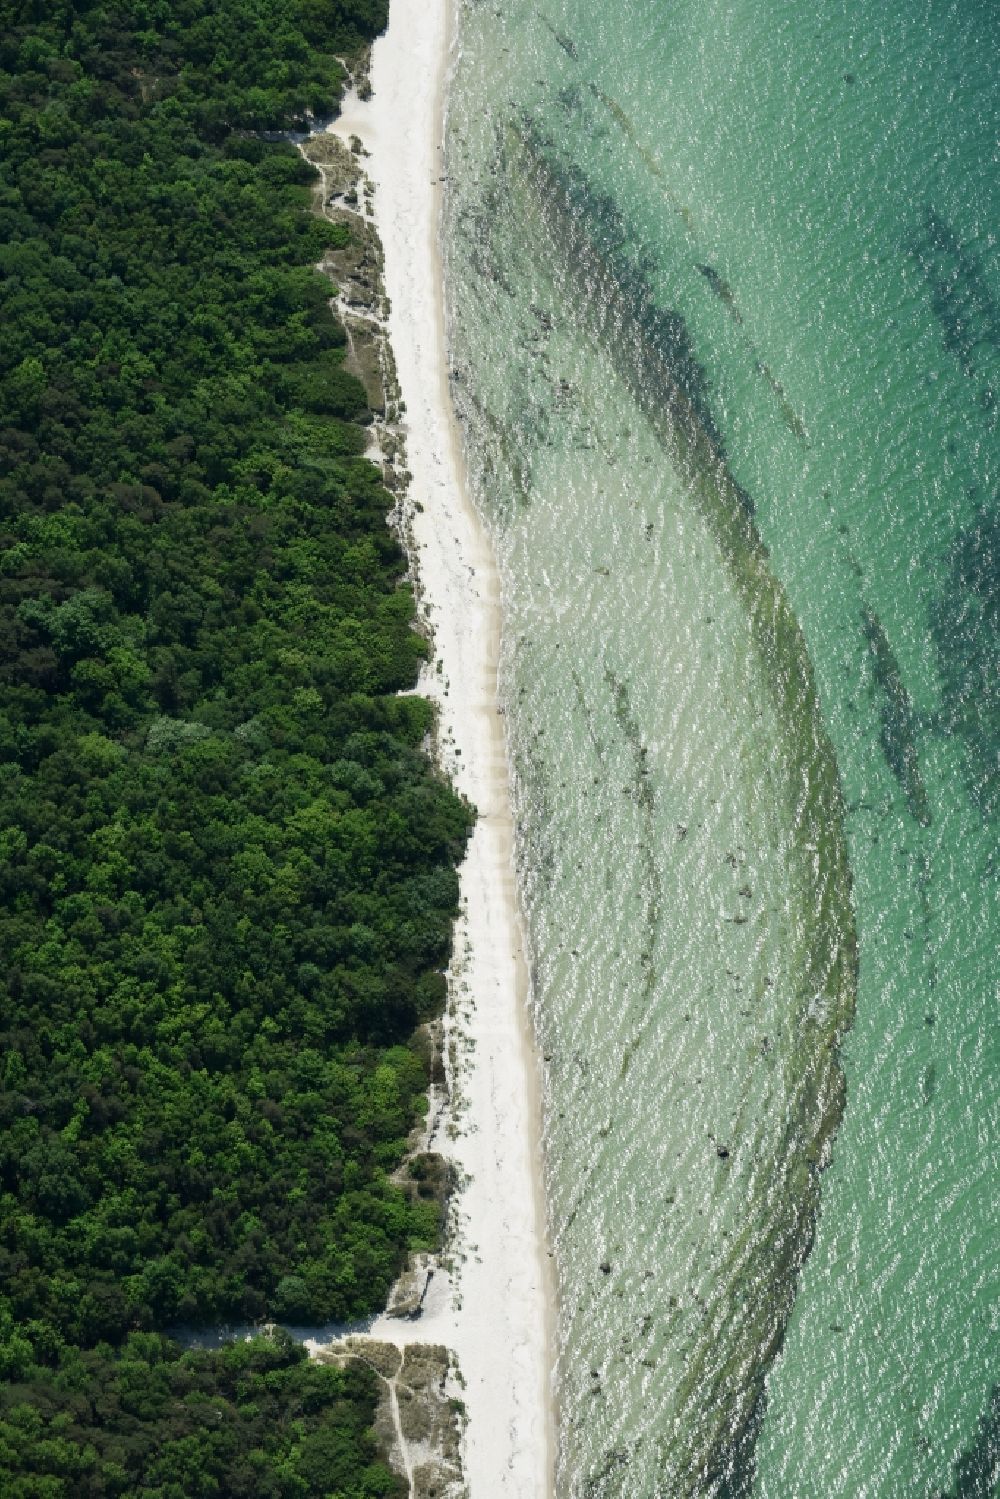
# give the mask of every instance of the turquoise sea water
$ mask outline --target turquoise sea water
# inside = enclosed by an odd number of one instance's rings
[[[998,856],[1000,817],[1000,441],[1000,174],[998,162],[1000,15],[994,5],[729,0],[465,3],[448,123],[447,280],[453,383],[477,499],[495,534],[506,596],[503,684],[515,771],[520,871],[546,1080],[547,1182],[560,1294],[558,1361],[560,1495],[956,1496],[994,1493],[1000,1440],[996,1216]]]

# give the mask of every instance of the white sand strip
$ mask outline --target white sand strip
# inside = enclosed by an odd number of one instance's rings
[[[391,305],[389,328],[403,398],[411,499],[424,507],[412,516],[420,589],[434,635],[436,657],[420,688],[439,703],[444,762],[481,814],[461,874],[464,913],[456,937],[456,959],[471,1003],[467,1023],[458,1028],[458,1082],[465,1106],[455,1138],[434,1141],[469,1180],[460,1193],[461,1252],[451,1283],[436,1275],[419,1321],[407,1323],[380,1317],[371,1331],[375,1337],[445,1343],[460,1358],[468,1414],[466,1469],[472,1499],[551,1494],[554,1449],[551,1381],[553,1290],[544,1230],[538,1072],[527,1011],[527,978],[512,866],[512,830],[503,722],[498,710],[499,584],[490,543],[466,492],[462,459],[448,389],[439,234],[445,80],[452,41],[451,0],[391,0],[388,31],[373,47],[371,101],[349,96],[333,130],[345,139],[357,134],[370,154],[363,165],[375,184],[375,223],[383,245],[385,286]]]

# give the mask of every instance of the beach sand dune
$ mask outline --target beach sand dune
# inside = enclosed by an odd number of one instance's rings
[[[467,1416],[465,1466],[471,1497],[548,1495],[552,1489],[552,1278],[545,1240],[538,1072],[527,1006],[528,981],[514,880],[507,758],[496,689],[500,625],[499,582],[488,537],[468,496],[448,386],[439,235],[445,85],[452,41],[451,0],[391,0],[388,32],[373,46],[370,99],[349,94],[332,129],[346,141],[360,137],[374,189],[374,219],[383,248],[390,336],[405,413],[402,420],[410,482],[407,528],[423,614],[433,633],[434,656],[419,688],[440,710],[439,742],[443,762],[458,787],[478,808],[479,817],[460,876],[463,911],[456,934],[449,1044],[453,1105],[434,1145],[454,1161],[462,1184],[457,1201],[458,1234],[450,1273],[436,1272],[416,1322],[379,1317],[371,1331],[376,1338],[445,1344],[459,1357]]]

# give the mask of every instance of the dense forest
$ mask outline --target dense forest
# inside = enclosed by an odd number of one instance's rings
[[[0,4],[0,944],[0,1492],[12,1496],[394,1495],[398,1484],[371,1449],[372,1381],[311,1363],[288,1341],[263,1339],[215,1353],[185,1351],[168,1332],[231,1318],[309,1323],[356,1317],[377,1307],[409,1250],[434,1243],[440,1209],[390,1181],[424,1103],[428,1066],[413,1031],[441,1005],[460,857],[472,815],[436,774],[423,748],[432,713],[410,689],[423,652],[401,551],[386,523],[391,500],[365,458],[365,392],[343,366],[344,332],[329,308],[330,285],[312,267],[347,231],[310,213],[311,170],[293,145],[264,137],[334,109],[348,58],[385,23],[386,0],[29,0]]]

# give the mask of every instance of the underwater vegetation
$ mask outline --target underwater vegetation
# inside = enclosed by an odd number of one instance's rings
[[[664,1494],[744,1493],[753,1468],[753,1440],[762,1406],[764,1376],[782,1341],[800,1269],[811,1247],[823,1168],[843,1112],[845,1087],[836,1049],[853,1017],[857,957],[842,797],[835,757],[825,731],[805,641],[755,524],[753,497],[734,479],[712,407],[711,386],[682,313],[660,304],[653,287],[652,264],[630,250],[619,210],[529,119],[521,119],[508,131],[511,190],[529,193],[548,230],[553,253],[573,267],[574,280],[587,287],[576,314],[607,351],[707,525],[742,605],[784,732],[783,797],[801,896],[802,968],[800,987],[790,998],[790,1048],[783,1071],[782,1118],[776,1146],[768,1135],[768,1195],[747,1203],[741,1228],[718,1258],[700,1329],[685,1357],[684,1372],[671,1397],[673,1418],[658,1422],[656,1468]],[[629,1453],[608,1451],[603,1470],[589,1474],[594,1493],[628,1493]],[[621,684],[612,682],[614,716],[631,741],[638,738]]]

